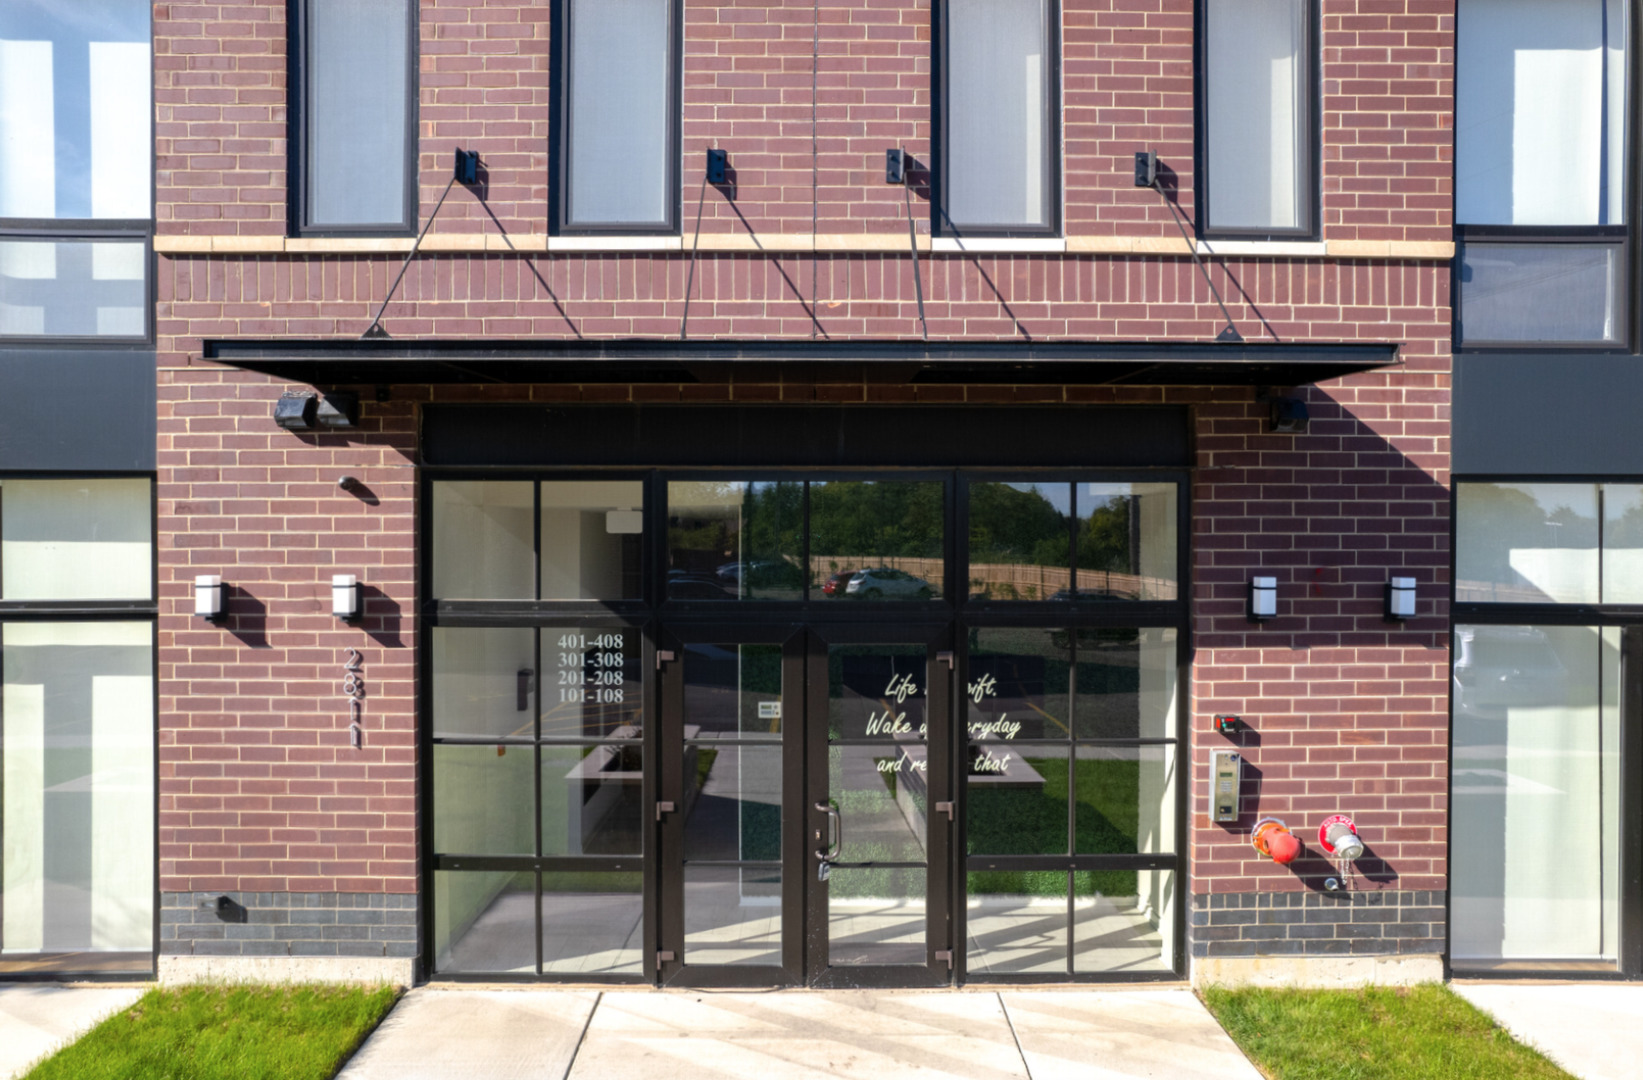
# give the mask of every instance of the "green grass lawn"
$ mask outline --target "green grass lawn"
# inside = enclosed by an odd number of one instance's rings
[[[1336,991],[1208,987],[1204,994],[1207,1007],[1245,1053],[1271,1080],[1573,1080],[1571,1076],[1534,1050],[1518,1042],[1483,1013],[1441,984],[1428,984],[1407,988],[1379,987]]]
[[[395,988],[200,986],[150,991],[129,1009],[112,1016],[74,1043],[38,1064],[23,1080],[329,1080],[391,1008],[399,994]]]

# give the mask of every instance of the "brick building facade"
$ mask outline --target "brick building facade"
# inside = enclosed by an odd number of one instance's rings
[[[718,464],[636,437],[658,416],[748,417],[747,453],[717,475],[803,484],[812,516],[828,477],[944,476],[953,513],[940,557],[973,571],[922,608],[935,680],[946,664],[973,691],[993,627],[1117,641],[1125,616],[1079,599],[1081,562],[1071,572],[1072,614],[975,595],[980,485],[1061,482],[1120,492],[1134,529],[1146,483],[1177,484],[1184,560],[1136,625],[1174,641],[1178,696],[1156,736],[1054,750],[1031,751],[1090,783],[1108,760],[1164,763],[1161,834],[1179,814],[1179,844],[1085,847],[1080,803],[1055,850],[979,848],[981,800],[953,703],[945,750],[930,741],[928,806],[906,814],[929,872],[927,959],[863,962],[892,981],[1151,977],[1417,980],[1448,972],[1452,503],[1450,439],[1456,16],[1451,0],[1317,0],[1264,6],[1299,13],[1303,129],[1289,155],[1316,205],[1296,229],[1222,229],[1200,220],[1200,164],[1209,153],[1215,0],[1051,0],[1003,7],[1044,12],[1051,201],[1043,227],[966,229],[945,216],[965,135],[951,114],[974,3],[903,0],[630,3],[675,17],[668,228],[569,227],[566,36],[582,1],[424,0],[412,14],[415,227],[383,230],[308,227],[300,171],[325,159],[292,95],[304,76],[300,1],[153,5],[153,353],[156,379],[157,967],[163,978],[222,972],[714,980],[843,981],[817,941],[842,933],[809,857],[810,794],[832,744],[792,723],[781,795],[780,960],[689,964],[703,932],[690,911],[689,826],[666,818],[667,770],[696,756],[689,665],[729,622],[710,606],[668,605],[679,554],[657,500]],[[441,847],[440,729],[436,635],[606,625],[620,616],[645,642],[626,662],[645,708],[642,749],[642,841],[602,852],[548,850],[551,739],[537,716],[533,853]],[[646,482],[645,583],[601,611],[536,592],[484,610],[435,592],[438,485],[530,482],[540,517],[548,485],[605,475]],[[440,915],[460,874],[534,874],[534,958],[462,960]],[[576,876],[634,874],[637,921],[620,965],[554,966],[551,900],[577,894]],[[985,931],[990,871],[1066,875],[1065,968],[1036,962],[1008,929]],[[1134,963],[1083,930],[1125,874],[1159,874],[1150,916],[1163,958]],[[963,409],[948,446],[840,439],[834,456],[787,447],[779,434],[873,414],[900,426]],[[802,605],[741,617],[747,647],[774,648],[776,624],[847,653],[812,579]],[[286,430],[271,416],[283,394],[359,395],[358,422],[335,429]],[[1237,818],[1212,821],[1211,751],[1243,755]],[[1345,869],[1318,846],[1318,824],[1337,812],[1353,816],[1367,850]],[[1275,816],[1305,844],[1293,865],[1278,865],[1251,847],[1251,826]],[[561,461],[555,427],[604,416],[609,443]],[[363,617],[339,622],[329,606],[337,573],[362,581]],[[197,576],[226,582],[222,621],[196,617]],[[1389,578],[1416,579],[1416,616],[1387,618]],[[1277,617],[1250,618],[1252,578],[1276,577]],[[479,152],[479,181],[450,187],[452,148]],[[1041,417],[1077,438],[1039,446],[1013,417]],[[735,862],[741,898],[756,895],[745,816]],[[1274,398],[1306,403],[1300,432],[1273,431]],[[1136,187],[1134,157],[1157,152],[1159,188]],[[888,149],[910,154],[908,185],[884,183]],[[1118,445],[1128,417],[1152,417],[1159,436]],[[547,643],[518,695],[548,692]],[[360,747],[349,743],[349,698],[362,682]],[[727,182],[706,183],[707,150],[728,153]],[[1243,344],[1219,343],[1220,296]],[[499,432],[452,456],[453,432]],[[1021,697],[1056,724],[1050,689]],[[382,303],[386,341],[360,341]],[[959,810],[943,840],[942,784]],[[772,715],[796,719],[791,680]],[[739,548],[729,582],[759,565]]]

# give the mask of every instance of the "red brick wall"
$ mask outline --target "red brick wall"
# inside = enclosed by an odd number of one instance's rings
[[[360,433],[306,438],[274,429],[268,414],[283,385],[198,361],[204,337],[358,337],[398,267],[397,256],[159,258],[162,890],[408,891],[414,888],[414,425],[426,388],[396,388],[387,405],[368,400]],[[1306,437],[1266,435],[1250,390],[1056,387],[616,386],[473,386],[440,390],[442,399],[647,400],[1189,401],[1197,408],[1199,466],[1194,513],[1194,892],[1299,887],[1293,873],[1256,860],[1245,833],[1208,824],[1201,780],[1211,711],[1241,712],[1262,735],[1248,756],[1262,775],[1258,808],[1304,831],[1336,808],[1357,812],[1388,888],[1443,887],[1447,549],[1448,267],[1442,263],[1237,258],[1211,270],[1250,340],[1401,342],[1404,367],[1307,391],[1315,419]],[[1452,4],[1407,0],[1324,0],[1325,225],[1328,239],[1448,240]],[[156,4],[160,235],[279,235],[285,226],[284,0],[254,0],[237,6]],[[1064,10],[1068,235],[1172,236],[1175,228],[1156,195],[1130,187],[1129,154],[1150,145],[1182,176],[1182,204],[1191,210],[1191,5],[1184,0],[1066,0]],[[796,0],[686,5],[684,216],[692,218],[703,146],[717,138],[739,171],[739,208],[759,232],[810,232],[809,67],[815,9]],[[422,183],[425,211],[443,187],[451,144],[479,148],[490,171],[490,207],[510,232],[542,232],[547,221],[547,5],[440,1],[423,5]],[[931,337],[1207,341],[1221,321],[1190,259],[1153,257],[940,255],[922,260]],[[410,271],[383,323],[396,338],[677,335],[689,259],[677,254],[541,256],[424,256]],[[928,156],[929,2],[862,1],[820,7],[818,226],[824,234],[904,230],[898,194],[879,183],[886,145]],[[774,337],[912,337],[918,333],[911,264],[904,255],[822,255],[814,322],[806,304],[810,256],[703,255],[695,273],[691,336]],[[367,749],[349,750],[339,682],[344,647],[365,652]],[[330,573],[358,571],[378,595],[362,628],[344,628],[326,613]],[[238,589],[225,629],[190,618],[192,575],[219,572]],[[1420,578],[1423,619],[1403,628],[1381,622],[1380,590],[1394,568]],[[1257,628],[1242,619],[1247,578],[1257,570],[1279,575],[1283,617]],[[446,204],[439,232],[497,228],[465,191]],[[743,229],[719,199],[703,229]],[[335,488],[344,472],[363,480],[375,504]]]
[[[901,192],[882,184],[883,150],[900,145],[929,165],[931,0],[857,0],[816,4],[799,0],[684,0],[681,210],[693,227],[706,147],[727,148],[738,174],[740,221],[723,197],[710,190],[704,210],[704,232],[811,233],[811,79],[814,48],[819,233],[888,233],[904,227]],[[1323,0],[1324,223],[1329,239],[1444,240],[1450,239],[1453,0]],[[280,235],[286,218],[285,0],[246,0],[238,4],[156,4],[158,215],[161,234]],[[1192,215],[1193,103],[1191,0],[1064,0],[1062,32],[1066,223],[1068,235],[1178,235],[1158,197],[1131,184],[1131,154],[1150,146],[1179,177],[1181,207]],[[445,188],[453,145],[479,149],[489,172],[488,206],[509,234],[546,230],[551,64],[548,3],[428,1],[421,4],[420,176],[424,215]],[[440,212],[440,232],[494,231],[497,227],[474,199],[458,197]],[[927,232],[927,206],[915,205],[915,215]]]

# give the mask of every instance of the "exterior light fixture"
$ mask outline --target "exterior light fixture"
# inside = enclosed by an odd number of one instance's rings
[[[1416,614],[1416,579],[1412,577],[1392,577],[1388,583],[1386,595],[1386,617],[1391,620],[1407,620]]]
[[[332,593],[333,615],[339,619],[348,622],[356,621],[362,613],[362,586],[355,575],[347,574],[339,574],[332,577]]]
[[[275,405],[273,417],[279,427],[294,431],[312,431],[330,429],[352,429],[358,426],[360,411],[358,393],[337,390],[321,396],[311,392],[289,392],[282,394]]]
[[[1250,592],[1250,619],[1254,621],[1264,621],[1274,618],[1277,613],[1277,590],[1276,577],[1258,576],[1251,579]]]
[[[1308,429],[1310,416],[1306,403],[1299,399],[1279,398],[1272,401],[1271,408],[1270,431],[1278,433],[1299,434],[1305,433]]]
[[[706,177],[709,184],[717,186],[728,184],[728,151],[721,149],[710,148],[706,152]]]
[[[225,587],[220,575],[198,575],[195,580],[195,615],[210,622],[220,622],[225,616]]]
[[[273,419],[279,427],[289,430],[311,430],[315,427],[318,407],[318,395],[313,393],[288,392],[281,395],[274,407]]]

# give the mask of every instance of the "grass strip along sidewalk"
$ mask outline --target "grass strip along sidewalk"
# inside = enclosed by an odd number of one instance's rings
[[[1574,1080],[1540,1053],[1518,1042],[1487,1015],[1440,984],[1427,984],[1414,987],[1373,987],[1342,991],[1208,987],[1204,993],[1206,1005],[1243,1051],[1271,1080]]]
[[[395,988],[214,986],[151,990],[129,1009],[116,1014],[27,1073],[23,1080],[329,1080],[393,1006],[399,994]]]

